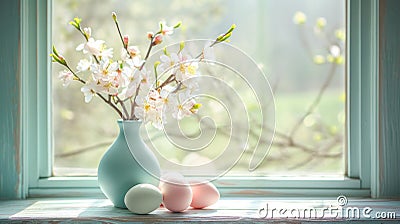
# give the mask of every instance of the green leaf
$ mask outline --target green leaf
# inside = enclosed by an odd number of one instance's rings
[[[63,65],[65,64],[60,60],[60,58],[53,54],[49,55],[53,58],[53,62],[57,62]]]
[[[82,20],[83,19],[81,19],[77,17],[75,17],[74,20],[77,25],[81,25],[80,24]]]
[[[52,50],[55,56],[59,57],[59,55],[54,45],[52,46]]]
[[[182,22],[180,20],[173,28],[175,29],[180,27],[182,24]]]
[[[169,56],[169,52],[168,52],[166,47],[163,48],[163,53],[167,56]]]
[[[182,41],[181,40],[180,44],[179,48],[180,46],[179,52],[180,52],[184,49],[185,45],[185,43],[186,42]]]
[[[203,105],[201,103],[197,103],[195,104],[194,104],[192,108],[194,109],[198,109]]]
[[[160,31],[158,32],[162,32],[163,28],[163,23],[160,22],[159,24],[160,26]]]
[[[230,28],[227,32],[227,33],[231,33],[236,27],[236,24],[232,24]]]
[[[69,24],[70,24],[75,27],[75,28],[79,30],[79,26],[73,21],[69,22]]]
[[[233,33],[228,33],[224,35],[219,41],[222,41],[220,42],[225,41],[232,35],[232,34]]]
[[[160,61],[156,61],[154,64],[154,68],[157,68],[161,62]]]

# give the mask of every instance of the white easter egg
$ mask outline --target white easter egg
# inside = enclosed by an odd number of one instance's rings
[[[218,201],[220,197],[220,193],[217,189],[212,183],[208,182],[209,183],[191,183],[191,187],[193,195],[192,200],[190,206],[194,208],[199,209],[210,206]]]
[[[160,189],[163,195],[163,206],[169,210],[173,212],[181,212],[187,209],[191,203],[192,197],[192,191],[189,184],[187,183],[182,175],[176,173],[170,174],[165,175],[161,178],[160,185]]]
[[[128,209],[132,212],[138,214],[147,214],[157,209],[160,205],[162,201],[162,195],[160,190],[156,187],[150,184],[138,184],[129,189],[125,196],[124,201]]]

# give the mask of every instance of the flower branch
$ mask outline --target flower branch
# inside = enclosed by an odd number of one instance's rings
[[[65,80],[75,80],[85,85],[86,83],[86,81],[80,78],[70,67],[62,56],[58,54],[58,53],[55,47],[53,45],[53,54],[50,54],[50,55],[53,59],[53,61],[60,63],[68,69],[68,72],[63,71],[61,77]],[[117,112],[120,117],[123,117],[122,112],[112,103],[111,99],[111,95],[110,94],[108,100],[98,92],[95,92],[96,95],[100,97],[103,101],[109,105]]]
[[[113,49],[106,46],[104,40],[96,40],[92,35],[91,27],[82,28],[82,19],[75,18],[70,23],[85,37],[85,42],[77,46],[76,50],[91,57],[81,59],[76,67],[77,72],[73,71],[66,61],[57,51],[54,46],[52,55],[53,61],[65,66],[68,70],[62,71],[59,76],[64,86],[68,86],[71,81],[76,80],[83,85],[81,89],[84,95],[86,104],[90,102],[93,96],[97,96],[114,109],[123,120],[138,120],[151,123],[157,128],[161,129],[165,121],[164,114],[167,110],[172,112],[172,116],[178,119],[195,114],[202,105],[195,101],[191,95],[197,90],[192,86],[183,82],[189,78],[200,74],[197,68],[198,61],[193,61],[184,51],[184,44],[181,44],[179,52],[168,54],[165,48],[165,54],[160,57],[160,61],[156,62],[152,70],[147,70],[145,66],[154,46],[161,44],[165,36],[172,35],[181,25],[181,21],[170,27],[164,22],[160,22],[157,32],[148,32],[149,45],[143,60],[138,47],[130,44],[128,35],[123,35],[116,13],[112,13],[112,18],[116,26],[119,38],[123,45],[121,59],[115,59]],[[233,25],[228,31],[216,38],[214,42],[206,48],[211,48],[216,44],[228,40],[231,36],[235,26]],[[167,79],[161,82],[158,75],[160,72],[167,71],[171,66],[170,73]],[[77,73],[88,74],[87,79],[82,79]],[[202,56],[201,60],[206,58],[205,49],[196,59]]]

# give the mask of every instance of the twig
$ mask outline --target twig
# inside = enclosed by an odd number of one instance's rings
[[[136,100],[136,99],[138,95],[141,84],[139,83],[138,87],[137,88],[134,96],[133,103],[131,103],[131,110],[130,119],[134,119],[135,120],[137,119],[135,113],[135,109],[137,105]],[[151,37],[150,42],[146,55],[144,59],[144,61],[141,66],[140,65],[139,71],[141,71],[146,63],[152,49],[153,45],[153,41],[156,35],[160,33],[160,31],[159,31]],[[129,118],[129,113],[128,116]]]
[[[108,142],[99,143],[91,146],[90,146],[78,149],[71,152],[62,153],[58,154],[55,155],[56,158],[63,158],[72,156],[81,154],[86,152],[91,151],[100,147],[111,145],[112,141]]]
[[[275,130],[275,134],[285,140],[287,141],[285,142],[279,142],[275,141],[274,140],[273,145],[286,148],[287,147],[293,147],[299,149],[303,151],[311,154],[315,156],[317,155],[319,156],[334,157],[337,155],[335,154],[326,154],[319,152],[324,150],[315,150],[310,147],[307,146],[302,144],[295,141],[292,136],[289,136],[285,134]],[[337,135],[333,142],[331,144],[324,147],[322,149],[326,148],[330,148],[339,143],[341,139],[341,136]],[[265,130],[272,131],[272,129],[268,128],[264,128],[267,129]],[[262,140],[261,140],[259,141],[264,141]]]
[[[150,51],[151,52],[153,46],[154,46],[153,42],[155,37],[158,33],[156,33],[156,35],[155,33],[151,39],[150,38],[150,43],[146,54],[144,60],[146,61],[150,55]],[[142,64],[141,68],[145,65],[143,64]]]
[[[116,106],[111,102],[113,101],[107,101],[109,100],[105,99],[106,98],[99,93],[97,91],[96,94],[97,95],[105,102],[109,105],[115,110],[116,110],[119,115],[123,120],[124,118],[124,117],[122,113],[117,106]]]
[[[160,89],[167,85],[175,80],[175,74],[172,74],[157,88]]]
[[[112,107],[118,114],[122,119],[124,117],[122,113],[119,109],[119,108],[114,105],[111,100],[108,100],[103,96],[100,93],[96,92],[96,95],[100,97],[103,101]],[[85,85],[86,83],[86,81],[85,81],[78,76],[68,65],[69,64],[65,64],[65,67],[76,77],[77,81],[78,81]],[[110,99],[110,95],[109,94],[109,99]]]
[[[137,86],[133,101],[132,103],[131,101],[131,114],[130,118],[134,120],[137,120],[137,118],[135,114],[135,109],[137,105],[136,100],[137,96],[138,96],[141,84],[140,82],[138,86]]]
[[[293,137],[302,123],[305,118],[312,113],[320,102],[321,99],[326,90],[333,78],[337,67],[334,63],[331,68],[330,72],[323,85],[319,91],[318,95],[309,107],[304,115],[300,118],[291,131],[289,136]]]
[[[128,47],[127,44],[124,43],[123,37],[121,32],[120,29],[119,25],[116,19],[114,21],[117,29],[118,31],[118,33],[120,37],[121,41],[123,45],[123,46],[127,52],[127,53],[130,57],[127,47]]]
[[[118,102],[121,106],[123,110],[126,115],[125,118],[128,119],[129,119],[129,114],[127,110],[123,101],[117,96],[114,97],[117,99],[117,104]]]
[[[288,170],[293,170],[301,167],[307,164],[313,160],[314,159],[313,155],[308,156],[305,160],[304,160],[288,168]]]
[[[307,40],[306,39],[305,33],[303,28],[302,30],[301,28],[300,33],[300,39],[303,45],[304,45],[308,55],[309,55],[310,58],[313,58],[313,55],[310,49],[311,49],[309,44]]]

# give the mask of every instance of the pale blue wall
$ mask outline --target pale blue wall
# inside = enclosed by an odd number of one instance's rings
[[[20,44],[20,4],[19,0],[2,0],[0,3],[0,26],[1,30],[0,41],[0,198],[16,198],[20,196],[21,170],[21,153],[19,145],[20,139],[19,129],[20,103],[20,77],[19,62],[20,56],[19,52]]]
[[[380,2],[380,94],[380,140],[380,169],[379,180],[380,196],[387,197],[395,196],[400,197],[400,23],[400,1],[396,0],[384,0]]]

